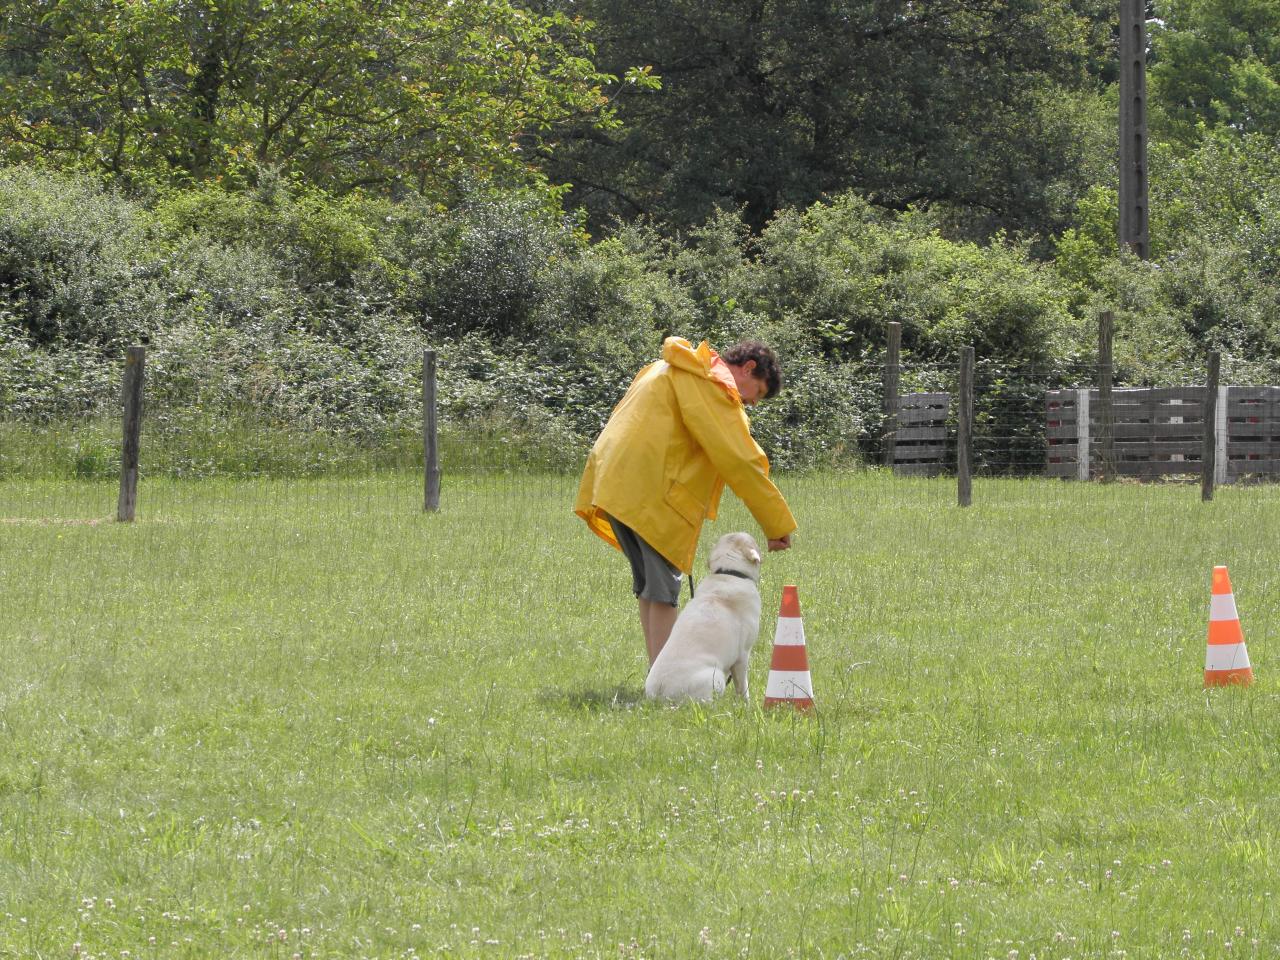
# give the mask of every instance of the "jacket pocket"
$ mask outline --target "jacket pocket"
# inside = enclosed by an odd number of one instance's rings
[[[693,527],[699,527],[706,515],[706,505],[683,485],[677,481],[672,481],[665,496],[665,502]]]

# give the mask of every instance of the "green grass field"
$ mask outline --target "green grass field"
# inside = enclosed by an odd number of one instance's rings
[[[643,650],[623,562],[571,516],[572,477],[445,478],[442,512],[423,515],[419,479],[143,483],[137,524],[115,524],[111,483],[8,481],[0,494],[0,957],[994,957],[1274,957],[1280,949],[1277,661],[1270,655],[1280,612],[1280,487],[1225,488],[1207,505],[1193,487],[978,480],[972,509],[956,509],[954,484],[861,474],[782,477],[801,526],[794,550],[765,560],[763,628],[751,669],[752,700],[670,708],[642,702]],[[782,584],[798,584],[818,707],[814,717],[760,709]],[[1249,689],[1202,689],[1210,572],[1228,563],[1258,681]],[[755,526],[732,496],[705,536]]]

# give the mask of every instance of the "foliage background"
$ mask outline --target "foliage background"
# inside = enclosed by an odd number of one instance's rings
[[[1108,8],[1083,0],[1045,5],[934,4],[675,3],[665,14],[644,3],[323,4],[23,2],[5,8],[0,51],[0,305],[0,420],[32,427],[113,417],[122,348],[137,341],[149,345],[151,418],[180,432],[244,423],[359,449],[403,449],[418,426],[421,350],[439,351],[444,422],[459,433],[520,439],[536,462],[572,468],[634,373],[671,333],[724,345],[748,335],[775,343],[786,364],[788,390],[753,416],[761,442],[780,465],[850,463],[875,454],[881,355],[887,323],[903,324],[906,369],[919,387],[945,382],[964,343],[991,369],[1033,377],[1013,392],[1080,373],[1093,355],[1096,313],[1116,311],[1118,383],[1194,382],[1211,348],[1225,352],[1227,379],[1274,382],[1280,350],[1280,132],[1263,94],[1276,67],[1265,8],[1240,0],[1156,3],[1152,23],[1152,259],[1142,263],[1115,250],[1114,41]],[[269,137],[262,105],[291,93],[297,109]],[[315,71],[320,53],[334,53],[334,70]]]

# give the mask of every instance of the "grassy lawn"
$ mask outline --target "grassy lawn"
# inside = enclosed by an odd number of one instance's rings
[[[876,473],[782,478],[801,525],[794,550],[765,560],[763,632],[752,663],[752,700],[670,708],[642,703],[643,649],[623,563],[570,515],[573,478],[446,479],[441,514],[422,515],[420,479],[406,474],[373,479],[144,483],[136,525],[115,525],[111,483],[0,482],[0,957],[787,957],[1274,957],[1280,949],[1280,771],[1273,625],[1280,619],[1280,487],[1226,488],[1205,505],[1196,487],[978,480],[972,509],[958,510],[951,481],[894,481]],[[782,584],[798,584],[819,711],[812,717],[760,710]],[[1211,567],[1228,563],[1258,680],[1250,689],[1201,689]],[[731,496],[707,537],[754,524]]]

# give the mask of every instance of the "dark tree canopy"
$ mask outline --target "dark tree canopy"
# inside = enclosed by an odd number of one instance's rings
[[[619,100],[624,131],[582,130],[545,161],[551,180],[572,182],[571,201],[586,205],[594,221],[649,215],[676,227],[700,222],[716,207],[744,208],[747,222],[758,229],[781,207],[806,204],[829,192],[856,188],[882,206],[901,209],[916,203],[944,203],[977,211],[987,227],[1021,227],[1044,216],[1055,183],[1074,174],[1080,145],[1073,91],[1096,95],[1111,45],[1111,7],[1088,0],[924,0],[562,0],[542,5],[581,11],[597,22],[596,39],[600,69],[616,72],[625,64],[651,64],[663,88]]]

